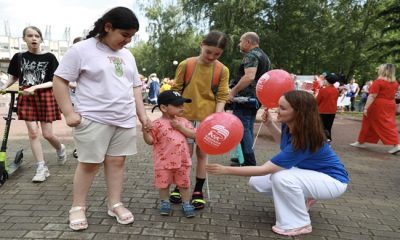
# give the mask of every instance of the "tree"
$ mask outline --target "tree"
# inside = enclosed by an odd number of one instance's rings
[[[131,49],[132,54],[135,56],[136,61],[138,70],[142,75],[146,77],[152,73],[156,71],[154,64],[151,60],[156,58],[155,49],[154,47],[149,44],[145,42],[141,41],[135,47]]]
[[[380,56],[380,60],[386,59],[392,57],[394,62],[400,63],[400,33],[399,35],[400,29],[400,1],[393,1],[387,8],[380,12],[378,16],[383,19],[385,23],[385,27],[382,29],[381,33],[382,41],[376,45],[383,52]]]
[[[169,77],[174,75],[176,66],[172,63],[175,61],[179,62],[192,55],[198,54],[198,50],[200,43],[200,38],[195,32],[190,22],[188,22],[182,12],[181,6],[173,4],[163,5],[162,0],[155,0],[147,3],[144,6],[145,14],[149,21],[149,25],[147,26],[147,30],[149,33],[149,41],[142,46],[142,51],[148,55],[137,55],[137,62],[143,61],[142,67],[146,68],[148,73],[155,72],[160,76],[165,77]]]
[[[220,60],[231,69],[231,74],[233,78],[237,71],[232,71],[232,69],[237,69],[242,57],[238,47],[240,36],[247,31],[256,31],[265,28],[265,21],[266,10],[270,6],[266,0],[235,0],[225,1],[221,0],[217,1],[213,0],[181,0],[182,7],[187,19],[200,28],[202,32],[207,32],[211,30],[218,30],[227,34],[228,42],[227,46]],[[261,45],[264,46],[265,42],[264,35],[261,35]]]
[[[360,84],[376,76],[375,68],[381,60],[379,58],[383,51],[377,48],[373,48],[380,39],[380,31],[385,28],[385,39],[392,40],[381,44],[382,49],[385,44],[385,48],[392,53],[398,53],[398,34],[399,18],[399,4],[398,0],[251,0],[176,0],[171,5],[164,4],[159,0],[153,0],[146,6],[146,15],[150,20],[150,41],[145,44],[150,44],[155,52],[154,60],[148,62],[154,69],[163,73],[168,73],[168,65],[174,60],[180,61],[189,56],[198,54],[198,46],[201,40],[200,36],[212,30],[219,30],[226,33],[228,37],[228,44],[220,60],[231,69],[231,76],[235,77],[237,67],[240,63],[242,56],[237,46],[241,35],[246,32],[250,31],[258,33],[260,40],[260,46],[270,57],[274,68],[281,68],[296,74],[317,74],[327,70],[345,76],[344,82],[354,76]],[[381,11],[382,19],[376,18]]]

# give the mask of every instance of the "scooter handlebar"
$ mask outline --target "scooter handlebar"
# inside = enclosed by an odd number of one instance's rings
[[[20,95],[23,94],[23,91],[11,90],[0,90],[0,94],[4,94],[3,95],[8,93],[10,94],[14,94],[12,93]],[[33,93],[30,94],[33,95]]]

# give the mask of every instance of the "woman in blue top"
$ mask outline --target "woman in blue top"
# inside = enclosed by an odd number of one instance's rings
[[[312,95],[304,91],[291,91],[284,94],[280,99],[277,120],[282,123],[281,129],[270,117],[266,109],[263,114],[263,121],[270,131],[275,141],[280,142],[280,152],[262,166],[253,166],[237,168],[213,164],[207,165],[207,171],[213,174],[251,176],[249,183],[255,190],[273,196],[276,215],[276,225],[272,227],[272,231],[282,235],[293,236],[310,233],[312,230],[310,218],[308,211],[311,206],[318,199],[324,200],[338,197],[345,192],[349,180],[347,172],[338,157],[327,143],[323,128],[319,115],[316,100]]]

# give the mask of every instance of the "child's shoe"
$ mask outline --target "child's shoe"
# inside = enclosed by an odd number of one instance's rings
[[[165,216],[170,216],[171,214],[171,208],[170,203],[169,201],[161,200],[160,207],[160,215]]]
[[[32,182],[42,182],[46,180],[46,178],[50,176],[50,175],[49,171],[46,165],[41,165],[37,168],[35,176],[33,177]]]
[[[203,193],[201,192],[193,192],[192,197],[192,199],[191,203],[196,210],[203,209],[205,207],[206,201],[204,199]],[[240,164],[239,165],[240,167]]]
[[[61,149],[59,150],[57,150],[57,156],[58,164],[60,165],[64,165],[67,160],[66,148],[64,144],[61,144]]]
[[[183,203],[182,205],[182,209],[185,216],[185,217],[190,218],[195,217],[194,209],[196,209],[191,204],[187,203]]]

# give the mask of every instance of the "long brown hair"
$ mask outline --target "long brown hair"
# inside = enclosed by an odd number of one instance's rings
[[[290,91],[284,94],[285,98],[294,110],[294,122],[293,126],[290,130],[292,135],[292,145],[294,150],[298,150],[302,149],[304,150],[308,149],[313,153],[322,147],[326,139],[324,132],[322,123],[319,114],[318,110],[317,103],[314,96],[307,92],[299,90],[293,90],[295,91]]]

